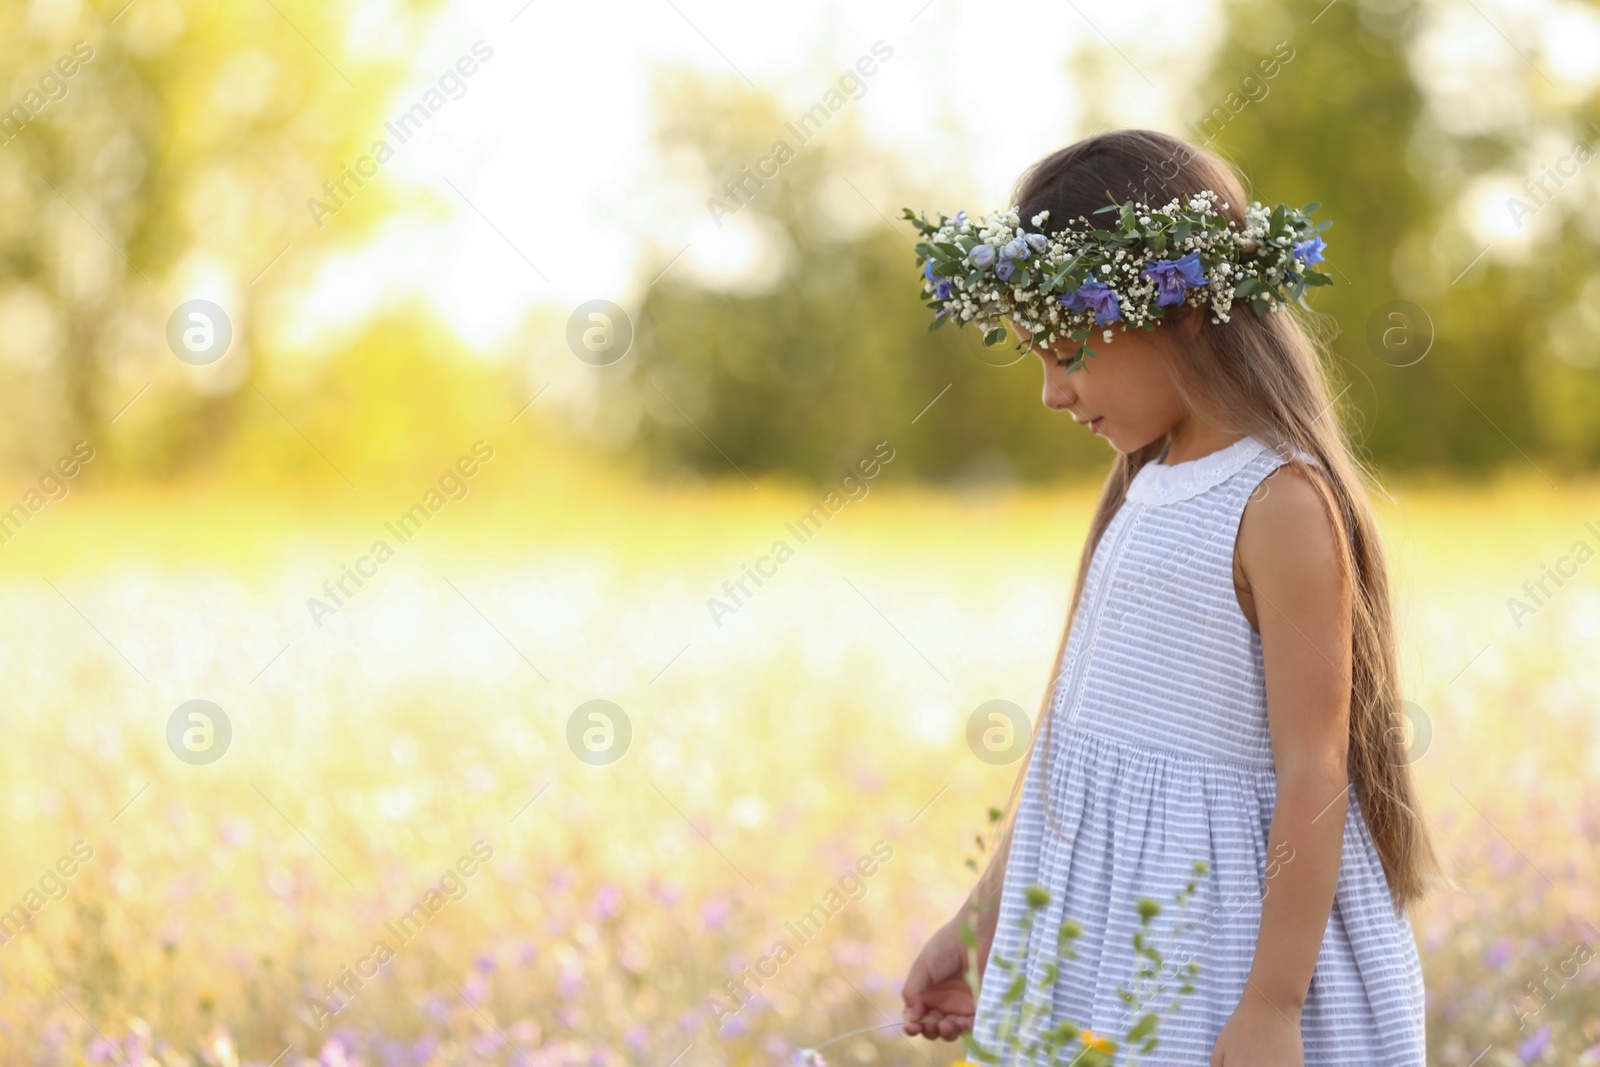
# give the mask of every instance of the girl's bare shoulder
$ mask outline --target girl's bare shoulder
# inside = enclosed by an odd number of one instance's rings
[[[1282,588],[1336,586],[1340,584],[1342,551],[1339,529],[1322,489],[1315,482],[1318,476],[1299,462],[1285,463],[1263,479],[1243,511],[1236,542],[1236,560],[1248,585],[1271,593],[1273,587]]]

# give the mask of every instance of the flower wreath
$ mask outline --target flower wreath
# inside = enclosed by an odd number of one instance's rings
[[[1084,227],[1041,233],[1050,213],[1044,210],[1031,219],[1035,233],[1023,230],[1016,206],[973,220],[964,211],[933,223],[906,208],[904,215],[924,237],[917,245],[929,308],[938,310],[930,331],[949,321],[976,323],[987,347],[1006,339],[1005,318],[1048,346],[1063,335],[1079,343],[1068,370],[1095,354],[1086,343],[1094,329],[1121,321],[1123,328],[1154,329],[1169,305],[1211,306],[1214,321],[1227,322],[1233,301],[1248,298],[1257,315],[1280,310],[1293,300],[1303,306],[1306,287],[1331,284],[1330,277],[1308,267],[1322,261],[1325,244],[1320,234],[1332,221],[1311,222],[1318,201],[1297,210],[1280,204],[1270,209],[1252,200],[1242,230],[1232,227],[1215,192],[1203,189],[1181,204],[1177,198],[1157,209],[1141,201],[1112,202],[1094,213],[1119,212],[1115,228]]]

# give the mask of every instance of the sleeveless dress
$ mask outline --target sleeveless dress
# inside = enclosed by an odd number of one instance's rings
[[[1001,1026],[1006,988],[1025,975],[1024,996],[1045,1008],[1024,1031],[1031,1036],[1067,1020],[1120,1043],[1138,1016],[1118,997],[1118,986],[1134,989],[1138,959],[1132,944],[1141,896],[1162,903],[1151,937],[1165,956],[1157,1007],[1170,1003],[1191,960],[1199,966],[1194,988],[1157,1026],[1158,1047],[1140,1063],[1207,1067],[1216,1039],[1241,998],[1254,955],[1269,868],[1294,861],[1288,850],[1268,856],[1268,832],[1276,795],[1260,640],[1238,605],[1231,575],[1235,536],[1247,501],[1287,456],[1250,435],[1214,453],[1170,466],[1157,462],[1141,468],[1095,549],[1053,694],[1050,733],[1035,744],[1019,799],[996,930],[978,1000],[972,1037],[1009,1065],[1014,1045]],[[1349,795],[1336,894],[1300,1021],[1307,1067],[1422,1067],[1424,1063],[1424,990],[1416,943],[1407,917],[1396,910],[1353,788]],[[1026,936],[1016,928],[1031,885],[1046,887],[1050,896]],[[1195,860],[1210,865],[1181,916],[1172,896],[1195,878]],[[1062,919],[1080,923],[1074,959],[1057,953]],[[1045,979],[1052,964],[1060,969],[1047,998]],[[1009,959],[1019,970],[1006,976],[995,960]]]

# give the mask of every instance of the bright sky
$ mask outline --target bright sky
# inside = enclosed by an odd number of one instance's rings
[[[967,175],[998,204],[1023,165],[1067,140],[1077,118],[1064,63],[1073,50],[1101,36],[1069,7],[1038,0],[975,3],[964,0],[879,0],[797,3],[765,13],[733,0],[655,0],[562,4],[539,0],[457,0],[416,58],[417,81],[397,94],[396,114],[481,38],[495,53],[454,99],[383,170],[384,177],[437,197],[454,212],[449,218],[401,217],[388,224],[359,259],[333,264],[322,276],[310,310],[325,321],[358,315],[384,300],[427,298],[470,340],[487,343],[518,325],[531,302],[565,310],[598,296],[629,306],[651,279],[644,270],[686,249],[675,268],[712,274],[759,269],[760,242],[738,215],[715,228],[704,205],[715,189],[661,191],[654,175],[648,74],[653,67],[679,64],[731,79],[731,91],[747,91],[745,79],[779,95],[792,114],[815,102],[842,71],[882,40],[894,53],[867,82],[867,94],[848,104],[870,137],[903,156]],[[1129,4],[1094,10],[1095,25],[1116,41],[1140,41],[1142,68],[1160,61],[1157,40],[1173,51],[1207,34],[1203,5],[1167,5],[1160,20]],[[1172,121],[1161,97],[1133,66],[1119,60],[1114,75],[1121,117],[1145,124]],[[988,39],[984,52],[995,56],[999,26],[1037,26],[1027,57],[1003,70],[979,70],[969,57],[970,42]],[[353,26],[350,48],[382,44]],[[1198,70],[1198,59],[1175,54],[1164,61]],[[731,160],[719,182],[748,160]],[[885,201],[878,208],[892,217],[899,205]],[[863,222],[876,221],[857,199]],[[856,183],[869,194],[872,174]]]
[[[531,304],[562,313],[597,296],[633,307],[658,265],[684,250],[674,269],[721,277],[760,275],[763,245],[744,214],[714,227],[704,201],[744,160],[732,160],[705,190],[662,189],[652,151],[648,72],[662,65],[689,66],[730,80],[730,91],[775,90],[791,115],[816,101],[836,76],[881,39],[894,50],[850,108],[875,143],[999,207],[1021,167],[1068,141],[1085,119],[1065,68],[1069,57],[1091,48],[1107,85],[1097,114],[1116,123],[1180,130],[1181,103],[1222,32],[1211,3],[1064,4],[1050,0],[819,0],[763,10],[732,0],[602,0],[576,4],[534,0],[456,0],[416,57],[417,79],[398,93],[391,113],[399,114],[480,38],[494,55],[381,173],[420,209],[391,220],[361,256],[328,266],[307,309],[325,323],[356,317],[386,301],[428,299],[471,341],[488,344],[519,326]],[[1521,85],[1517,65],[1534,62],[1554,91],[1578,96],[1600,77],[1600,18],[1578,3],[1483,1],[1477,6],[1436,5],[1421,72],[1434,71],[1447,98],[1455,87],[1482,87],[1473,72],[1487,65],[1508,84]],[[1509,248],[1533,228],[1508,229],[1501,218],[1507,193],[1569,148],[1548,137],[1530,149],[1529,162],[1476,190],[1467,221]],[[402,46],[383,38],[381,3],[350,28],[347,50]],[[884,215],[899,213],[893,194],[865,175],[856,184]],[[1531,61],[1509,45],[1536,7]],[[441,220],[424,205],[433,196],[452,213]],[[854,197],[861,225],[875,221],[868,206]],[[1581,176],[1598,190],[1600,166]]]

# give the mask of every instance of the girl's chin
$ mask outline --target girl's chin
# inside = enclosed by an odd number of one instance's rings
[[[1142,439],[1138,437],[1131,437],[1125,433],[1114,432],[1110,435],[1102,435],[1113,449],[1121,455],[1131,455],[1143,450],[1159,438]]]

